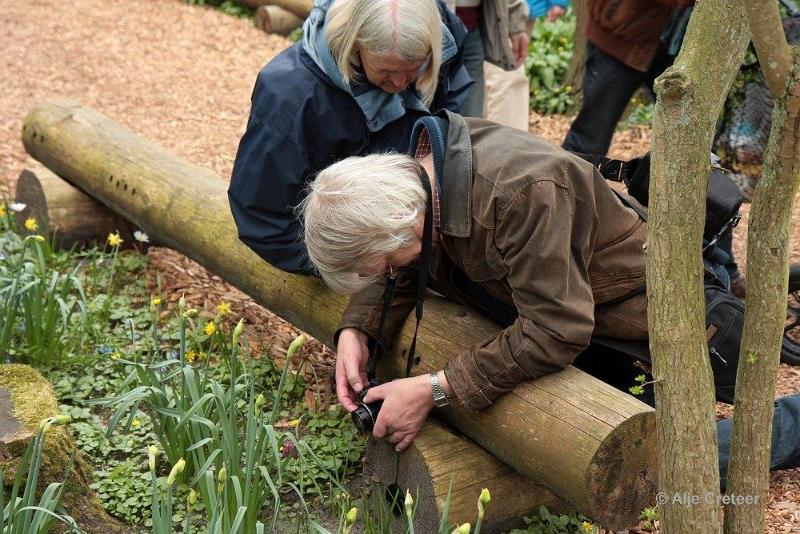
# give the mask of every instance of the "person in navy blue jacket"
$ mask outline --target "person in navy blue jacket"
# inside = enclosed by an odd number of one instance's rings
[[[345,157],[385,151],[407,151],[412,127],[416,120],[444,108],[458,113],[472,82],[463,65],[461,49],[466,29],[441,0],[317,0],[303,27],[304,39],[279,54],[259,72],[251,98],[251,110],[246,130],[240,142],[228,192],[231,209],[241,240],[273,266],[289,272],[307,274],[314,272],[300,237],[302,228],[293,211],[303,198],[305,186],[322,169]]]

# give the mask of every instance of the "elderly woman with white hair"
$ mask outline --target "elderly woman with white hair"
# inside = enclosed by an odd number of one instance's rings
[[[247,127],[239,145],[228,194],[240,239],[272,265],[289,272],[309,274],[314,272],[300,238],[301,228],[292,210],[302,199],[304,187],[323,168],[344,157],[391,150],[406,151],[413,123],[419,118],[444,109],[458,112],[472,83],[463,65],[461,48],[465,33],[464,25],[446,7],[443,0],[317,0],[304,26],[303,40],[281,53],[260,71],[252,96],[252,105]]]

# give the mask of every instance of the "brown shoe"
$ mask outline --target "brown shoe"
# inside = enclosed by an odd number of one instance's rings
[[[740,274],[730,280],[730,288],[732,293],[739,298],[743,300],[746,298],[746,284],[745,277]]]

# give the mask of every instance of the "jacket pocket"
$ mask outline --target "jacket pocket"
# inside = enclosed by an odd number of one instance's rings
[[[612,34],[623,39],[635,42],[645,41],[660,33],[664,15],[669,8],[653,0],[646,1],[634,0],[607,0],[592,3],[591,18],[601,27],[607,30]]]

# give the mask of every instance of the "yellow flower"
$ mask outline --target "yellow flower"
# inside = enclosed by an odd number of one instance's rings
[[[216,330],[216,326],[213,321],[210,321],[205,324],[204,330],[205,334],[209,336],[213,335]]]
[[[225,316],[230,314],[231,312],[231,307],[229,303],[226,302],[222,302],[216,306],[217,310],[220,316]]]
[[[594,526],[591,522],[584,521],[581,526],[582,529],[584,533],[590,534],[594,532]]]
[[[0,204],[0,217],[4,217],[6,214],[6,208],[5,204]]]
[[[37,231],[39,227],[37,222],[35,218],[31,217],[32,218],[27,218],[24,223],[24,226],[27,230],[32,231]]]
[[[294,419],[287,422],[287,424],[291,426],[297,428],[299,425],[300,421],[299,417],[298,419]]]
[[[121,358],[121,354],[120,353],[115,351],[115,352],[112,353],[110,357],[113,360],[118,360]]]
[[[193,349],[186,354],[186,361],[190,363],[194,362],[197,357],[197,354]]]
[[[118,247],[122,244],[123,240],[118,232],[114,232],[108,234],[107,240],[108,244],[112,247]]]
[[[162,302],[160,298],[158,297],[153,297],[151,300],[151,306],[159,306],[161,303]]]
[[[141,422],[138,418],[134,418],[131,422],[131,426],[133,429],[137,429],[141,427]]]

